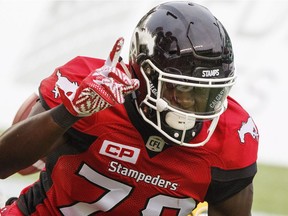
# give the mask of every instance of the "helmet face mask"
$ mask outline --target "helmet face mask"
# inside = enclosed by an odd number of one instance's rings
[[[135,30],[131,42],[129,61],[131,70],[140,81],[140,88],[137,94],[136,105],[143,119],[154,127],[167,138],[177,144],[191,147],[202,146],[209,140],[218,122],[220,115],[225,111],[227,104],[227,97],[232,86],[235,82],[236,77],[234,73],[233,51],[229,37],[226,31],[219,21],[205,8],[199,5],[185,2],[168,2],[153,9],[141,19]],[[206,139],[198,143],[193,143],[195,131],[203,121],[211,121]]]

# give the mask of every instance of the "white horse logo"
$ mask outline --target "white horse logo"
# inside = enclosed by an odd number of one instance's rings
[[[245,136],[246,134],[250,134],[254,139],[258,139],[259,136],[258,131],[254,122],[250,116],[247,121],[248,122],[243,122],[241,127],[238,131],[238,132],[240,139],[241,143],[244,143],[245,141]]]
[[[57,87],[56,86],[58,86],[64,91],[66,95],[70,95],[68,94],[71,93],[76,92],[77,88],[79,87],[77,83],[78,82],[73,82],[68,79],[67,77],[63,76],[62,75],[60,71],[58,70],[56,73],[57,77],[58,77],[57,81],[55,85],[55,87],[52,91],[54,93],[54,97],[57,98],[59,97],[59,92]]]

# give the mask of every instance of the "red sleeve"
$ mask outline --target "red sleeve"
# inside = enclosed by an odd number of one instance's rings
[[[70,61],[64,65],[57,68],[55,70],[52,74],[41,82],[39,89],[39,93],[42,103],[47,110],[58,105],[62,103],[59,93],[56,87],[56,84],[60,86],[65,92],[68,95],[77,89],[80,84],[85,77],[96,69],[102,67],[104,63],[104,60],[86,57],[78,56]],[[84,132],[90,128],[88,127],[93,124],[89,123],[95,121],[96,115],[95,115],[79,120],[73,127]]]
[[[205,200],[211,203],[218,203],[234,195],[246,187],[252,182],[257,170],[257,159],[259,135],[257,127],[251,116],[234,100],[230,96],[228,99],[228,109],[221,115],[215,136],[222,139],[220,143],[221,147],[219,148],[213,147],[217,155],[221,162],[214,162],[211,167],[211,181]]]
[[[219,129],[226,134],[226,139],[221,153],[223,159],[225,163],[224,169],[240,169],[249,166],[254,163],[255,163],[257,159],[258,149],[259,135],[257,127],[251,116],[233,99],[230,96],[228,99],[228,108],[223,117],[220,121],[224,121],[218,125],[225,127]]]

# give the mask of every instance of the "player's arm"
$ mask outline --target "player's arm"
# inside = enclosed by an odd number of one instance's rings
[[[249,185],[233,196],[227,199],[216,204],[213,204],[209,203],[208,208],[208,215],[211,216],[226,216],[230,215],[245,216],[249,216],[251,215],[251,211],[253,199],[253,183],[249,184]]]
[[[30,117],[14,125],[4,132],[0,137],[0,176],[2,179],[7,177],[22,169],[27,167],[34,163],[39,159],[44,157],[48,153],[63,142],[62,136],[69,127],[69,124],[65,129],[57,124],[52,117],[54,115],[58,112],[60,106],[52,109]],[[37,106],[41,106],[40,102]],[[71,121],[71,126],[73,122]]]
[[[35,115],[44,111],[43,107],[38,105],[39,102],[40,104],[40,99],[38,95],[36,93],[32,93],[22,104],[17,111],[14,117],[12,124],[13,125],[25,119]],[[35,173],[41,171],[45,166],[45,158],[41,158],[33,164],[32,165],[18,171],[19,174],[23,175],[27,175]]]
[[[0,137],[0,178],[5,178],[26,167],[34,163],[39,159],[44,157],[57,147],[64,143],[64,134],[75,122],[81,118],[86,117],[114,105],[124,103],[124,97],[134,91],[139,87],[139,81],[135,79],[131,79],[126,74],[116,67],[121,49],[123,45],[123,39],[119,38],[116,42],[104,66],[91,73],[83,80],[78,88],[73,93],[68,95],[60,88],[58,88],[63,104],[46,111],[40,113],[24,120],[14,125],[4,132]]]

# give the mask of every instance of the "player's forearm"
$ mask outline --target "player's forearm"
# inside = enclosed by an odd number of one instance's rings
[[[61,110],[59,115],[59,110],[58,108],[42,113],[25,120],[13,126],[3,133],[0,138],[0,178],[5,178],[26,167],[32,164],[44,156],[52,150],[55,146],[60,145],[59,141],[65,132],[73,123],[73,121],[68,122],[65,127],[60,126],[55,122],[54,117],[56,112],[56,117],[61,115]],[[52,116],[51,113],[55,113]]]
[[[252,183],[233,196],[215,205],[211,204],[208,204],[208,215],[211,216],[235,215],[240,216],[251,216],[251,212],[253,200],[253,183]]]

